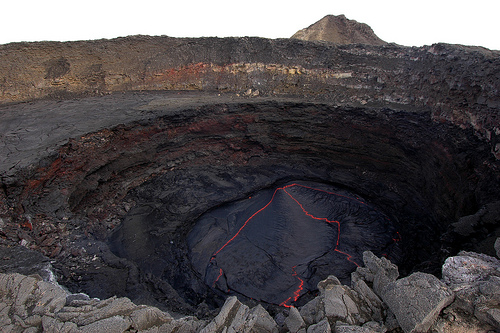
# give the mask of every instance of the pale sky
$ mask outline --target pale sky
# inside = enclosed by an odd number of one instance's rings
[[[439,42],[484,46],[491,49],[500,50],[500,0],[360,0],[303,0],[299,1],[253,0],[246,1],[148,0],[1,0],[0,13],[0,45],[11,42],[51,40],[60,41],[111,38],[130,35],[165,35],[174,37],[229,36],[255,36],[271,38],[288,38],[297,31],[310,25],[329,14],[337,15],[344,14],[347,18],[368,24],[381,39],[403,45],[412,46],[428,45]]]

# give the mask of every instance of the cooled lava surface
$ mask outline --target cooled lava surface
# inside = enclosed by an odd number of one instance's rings
[[[395,253],[394,248],[399,240],[399,235],[392,226],[390,219],[362,199],[350,193],[325,184],[310,182],[291,182],[278,187],[262,190],[248,198],[224,205],[203,215],[189,235],[188,242],[193,266],[208,285],[228,293],[233,291],[254,299],[287,307],[293,304],[304,293],[315,290],[318,282],[332,273],[346,282],[351,272],[362,262],[362,252],[368,250],[387,256]]]

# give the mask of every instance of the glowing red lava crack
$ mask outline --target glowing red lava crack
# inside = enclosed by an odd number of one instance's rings
[[[231,243],[234,239],[238,237],[243,230],[253,218],[266,209],[273,201],[278,191],[283,191],[299,206],[306,216],[316,220],[331,224],[336,224],[338,230],[336,243],[334,249],[334,251],[346,256],[346,260],[350,261],[357,266],[360,266],[353,260],[351,255],[338,249],[340,241],[340,222],[336,220],[329,220],[328,218],[315,216],[308,211],[304,207],[287,189],[297,186],[316,191],[322,192],[356,201],[362,205],[366,205],[363,201],[335,193],[322,190],[294,183],[276,189],[273,194],[269,202],[250,216],[233,236],[224,244],[218,250],[214,252],[210,260],[210,263],[215,264],[215,259],[218,254]],[[296,265],[291,268],[292,274],[298,281],[298,286],[293,293],[294,294],[287,299],[278,305],[288,307],[300,297],[304,284],[304,280],[298,276],[296,271],[297,265]],[[223,275],[223,270],[219,267],[219,273],[212,285],[215,286],[216,284]]]

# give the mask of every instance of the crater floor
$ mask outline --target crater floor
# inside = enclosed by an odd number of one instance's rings
[[[351,273],[362,261],[362,252],[369,250],[389,257],[397,262],[395,247],[400,240],[389,218],[371,205],[353,194],[328,185],[314,182],[294,181],[272,188],[262,190],[245,199],[226,204],[202,215],[187,239],[192,263],[195,269],[207,285],[227,293],[235,292],[257,300],[288,307],[305,293],[316,290],[318,282],[332,274],[347,282]]]

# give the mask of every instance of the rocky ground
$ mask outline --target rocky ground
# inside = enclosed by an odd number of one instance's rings
[[[462,252],[457,256],[448,258],[443,266],[443,276],[441,280],[430,274],[417,272],[400,279],[398,268],[385,258],[379,258],[366,251],[363,256],[364,264],[353,273],[351,286],[342,285],[334,275],[318,283],[319,295],[303,306],[284,308],[273,317],[260,305],[250,307],[242,303],[234,296],[227,298],[219,313],[212,320],[200,320],[192,316],[175,316],[151,306],[135,305],[126,297],[101,300],[82,294],[71,294],[55,282],[46,282],[36,273],[28,276],[17,273],[0,274],[0,329],[4,332],[202,332],[305,332],[312,333],[335,332],[339,333],[432,332],[454,333],[465,332],[492,332],[500,329],[500,261],[496,258],[471,252]]]

